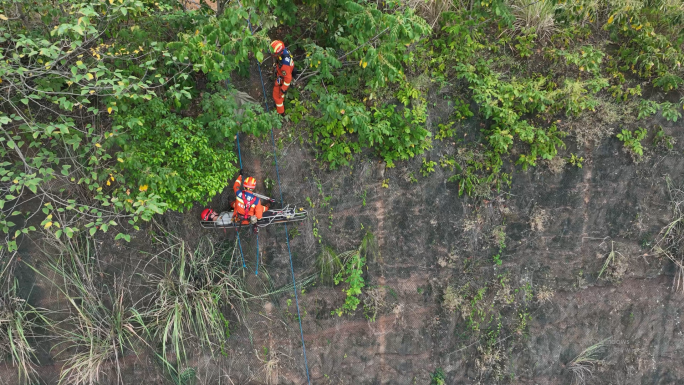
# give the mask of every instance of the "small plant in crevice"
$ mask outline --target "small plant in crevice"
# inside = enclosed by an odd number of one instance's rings
[[[433,161],[429,161],[428,162],[426,158],[423,158],[422,163],[421,169],[420,171],[423,177],[427,177],[428,176],[435,171],[435,167],[437,163]]]
[[[362,276],[364,267],[365,267],[369,256],[376,257],[378,252],[377,244],[373,235],[371,232],[367,232],[362,241],[358,249],[349,251],[339,254],[339,258],[342,263],[342,267],[337,273],[334,278],[335,286],[343,282],[347,284],[347,288],[342,290],[346,295],[344,304],[339,308],[332,311],[331,314],[336,314],[341,317],[344,314],[353,314],[361,302],[360,296],[365,285],[365,281]]]
[[[447,124],[438,124],[439,132],[435,135],[435,139],[442,141],[445,139],[448,139],[454,137],[455,133],[456,133],[454,127],[453,129],[454,122],[450,122]]]
[[[669,151],[673,150],[676,139],[669,135],[665,134],[664,130],[663,130],[662,126],[658,126],[656,133],[653,140],[653,145],[659,148]]]
[[[597,278],[601,278],[605,272],[606,274],[606,278],[611,281],[619,281],[624,275],[627,269],[627,265],[624,260],[624,256],[619,252],[615,250],[614,243],[616,242],[611,241],[611,249],[606,258]]]
[[[445,385],[446,383],[446,377],[444,372],[442,368],[436,368],[434,372],[430,375],[431,379],[430,385]]]
[[[573,383],[577,385],[585,385],[588,378],[592,376],[592,371],[594,367],[601,364],[603,360],[599,358],[602,350],[605,346],[605,342],[609,339],[605,339],[585,349],[566,365],[570,370],[573,376]]]
[[[623,145],[626,151],[630,154],[632,158],[635,162],[639,162],[643,157],[643,147],[641,141],[645,138],[647,134],[647,130],[643,128],[639,127],[634,132],[624,129],[620,133],[616,135],[619,140],[623,142]]]
[[[498,253],[493,256],[493,262],[497,265],[502,265],[502,259],[503,250],[507,247],[505,242],[506,238],[505,230],[504,232],[505,226],[497,226],[492,233],[492,237],[494,241],[498,247]]]
[[[543,286],[537,290],[536,299],[538,303],[543,304],[551,301],[555,294],[553,290],[547,286]]]
[[[464,299],[460,294],[453,286],[450,285],[445,288],[442,298],[442,306],[446,311],[450,312],[454,312],[460,309],[460,308],[463,303]]]
[[[582,168],[583,166],[584,158],[580,156],[581,157],[579,157],[573,153],[571,153],[571,155],[567,160],[568,163],[578,168]]]

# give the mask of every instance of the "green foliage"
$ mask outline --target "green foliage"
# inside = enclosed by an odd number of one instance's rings
[[[684,79],[679,76],[673,74],[669,72],[666,72],[653,80],[653,85],[660,88],[665,92],[677,89],[684,83]]]
[[[597,49],[592,46],[586,45],[573,52],[560,51],[559,55],[565,58],[567,63],[576,66],[579,71],[582,72],[586,71],[595,76],[599,74],[601,64],[605,55],[600,49]]]
[[[667,150],[671,151],[676,143],[676,139],[669,135],[665,134],[664,129],[659,125],[653,140],[653,146],[660,146]]]
[[[529,29],[524,30],[516,39],[518,42],[515,46],[516,50],[518,51],[518,55],[522,58],[528,58],[533,54],[534,44],[535,39],[536,41],[537,35],[534,27]]]
[[[588,81],[574,80],[565,79],[564,86],[559,93],[559,106],[562,106],[568,116],[572,115],[577,116],[585,110],[594,111],[600,102],[592,96],[604,88],[608,86],[608,82],[602,78],[596,78]]]
[[[454,101],[455,105],[454,106],[454,118],[456,121],[461,120],[465,120],[475,115],[470,111],[469,104],[460,98],[455,98]]]
[[[490,62],[480,61],[474,66],[459,63],[456,67],[460,77],[467,80],[473,93],[473,98],[481,107],[480,111],[484,118],[491,119],[494,123],[487,131],[487,139],[496,157],[508,152],[516,138],[529,145],[530,151],[519,158],[516,164],[522,164],[524,171],[529,166],[536,166],[537,158],[550,159],[557,155],[557,147],[564,147],[564,143],[560,139],[565,135],[558,131],[554,123],[547,129],[534,127],[526,120],[522,118],[524,114],[544,112],[554,104],[553,94],[545,91],[546,79],[542,78],[530,81],[503,81],[500,75],[494,72],[489,68]],[[500,167],[501,161],[497,159],[494,164],[496,168]]]
[[[442,368],[437,368],[431,375],[431,380],[430,385],[445,385],[446,383],[446,377],[444,372]]]
[[[627,101],[629,97],[636,96],[641,96],[642,94],[641,86],[637,85],[636,87],[623,89],[625,87],[618,85],[612,85],[608,90],[615,99],[619,102],[623,102]]]
[[[499,172],[491,172],[491,159],[485,157],[485,155],[477,151],[463,148],[457,154],[454,165],[457,173],[449,178],[447,182],[456,182],[458,185],[458,192],[460,197],[464,193],[471,196],[483,198],[489,197],[492,190],[499,190],[502,185],[510,184],[510,177],[507,173]]]
[[[347,289],[343,289],[346,295],[345,302],[343,306],[331,312],[340,316],[345,313],[352,314],[357,308],[360,302],[359,296],[361,293],[361,289],[365,286],[365,282],[362,276],[363,268],[367,260],[358,253],[353,253],[341,271],[336,275],[334,280],[336,285],[343,281],[349,285]]]
[[[423,157],[421,169],[420,171],[423,176],[423,177],[427,177],[429,175],[434,172],[435,169],[434,169],[437,163],[433,161],[427,161],[427,159]]]
[[[657,2],[649,3],[645,2],[613,8],[606,24],[606,28],[610,31],[613,39],[619,42],[618,57],[622,65],[620,69],[624,71],[628,70],[642,78],[652,80],[653,85],[667,91],[678,88],[683,82],[681,64],[684,60],[681,44],[677,42],[681,35],[681,27],[677,27],[676,20],[680,21],[684,11],[680,8],[675,10],[669,6],[659,7],[665,3]]]
[[[231,148],[226,149],[212,139],[210,132],[206,130],[192,118],[184,118],[172,113],[162,100],[155,98],[148,102],[130,109],[130,115],[139,116],[142,125],[133,125],[128,133],[120,136],[118,143],[123,150],[119,156],[123,161],[120,167],[131,179],[137,181],[140,186],[147,186],[158,193],[168,204],[170,209],[179,210],[191,207],[194,201],[207,200],[222,190],[230,177],[236,173],[237,169],[234,165],[238,158]]]
[[[456,130],[453,128],[454,122],[451,122],[447,124],[438,124],[438,126],[439,132],[435,135],[435,139],[442,141],[445,139],[449,138],[453,138]]]
[[[446,169],[447,167],[450,171],[454,171],[457,164],[454,158],[452,157],[446,156],[442,156],[440,159],[439,163],[441,167]]]
[[[345,302],[342,307],[332,311],[331,314],[336,314],[341,317],[344,314],[351,314],[355,312],[361,301],[359,298],[365,285],[365,282],[362,276],[364,267],[369,256],[377,253],[377,244],[372,233],[367,232],[364,237],[358,249],[340,254],[339,258],[344,261],[343,265],[334,278],[335,285],[339,285],[343,281],[349,286],[342,291],[346,294]]]
[[[323,160],[329,162],[332,169],[340,165],[348,165],[354,153],[359,152],[364,146],[373,149],[387,162],[388,167],[393,167],[396,160],[407,160],[422,152],[430,146],[430,132],[423,127],[426,117],[426,104],[419,104],[412,109],[406,108],[400,109],[393,105],[387,105],[383,107],[373,107],[370,112],[361,104],[354,101],[351,97],[338,93],[327,93],[319,87],[315,87],[319,96],[319,110],[322,116],[313,120],[312,138],[322,152]]]
[[[261,107],[237,104],[223,92],[202,97],[203,116],[197,116],[197,98],[206,88],[216,90],[215,84],[246,65],[252,53],[269,47],[265,28],[253,35],[245,27],[248,17],[258,23],[262,17],[237,6],[220,18],[205,10],[187,13],[179,3],[158,3],[129,0],[112,2],[18,1],[3,10],[6,19],[0,26],[0,42],[3,46],[3,59],[0,63],[0,78],[9,91],[1,99],[0,124],[5,135],[0,138],[1,175],[0,227],[7,235],[5,244],[14,251],[17,242],[8,235],[16,224],[6,218],[15,211],[22,213],[24,203],[37,197],[45,203],[42,226],[57,237],[72,237],[78,231],[87,230],[91,236],[127,220],[133,225],[167,209],[189,207],[193,201],[204,201],[228,183],[224,178],[234,169],[232,148],[215,142],[231,138],[237,129],[256,134],[279,124],[276,116],[262,114]],[[14,237],[36,228],[28,227],[16,230]],[[266,16],[264,26],[273,25]]]
[[[667,121],[671,121],[676,122],[682,116],[679,110],[679,105],[669,102],[660,103],[660,107],[662,108],[662,115]]]
[[[571,155],[567,160],[568,163],[579,168],[582,168],[583,166],[584,159],[583,157],[579,157],[573,153],[571,153]]]
[[[640,120],[645,117],[653,115],[657,113],[659,108],[659,104],[655,101],[642,99],[637,107],[638,115],[637,119]]]
[[[641,141],[645,138],[647,133],[646,129],[639,127],[634,132],[624,129],[617,136],[618,139],[623,142],[624,147],[633,154],[639,159],[643,156],[643,147]]]
[[[163,357],[168,366],[171,354],[176,357],[175,362],[184,362],[186,357],[185,344],[193,341],[206,348],[221,346],[230,335],[229,323],[223,309],[230,309],[236,312],[242,309],[248,296],[233,264],[237,260],[231,260],[229,265],[206,239],[202,239],[195,250],[190,250],[182,240],[169,235],[168,239],[156,239],[163,246],[164,253],[156,258],[163,258],[162,262],[166,262],[166,270],[148,277],[156,289],[150,295],[152,307],[143,314],[144,318],[149,320],[148,325],[160,342]]]

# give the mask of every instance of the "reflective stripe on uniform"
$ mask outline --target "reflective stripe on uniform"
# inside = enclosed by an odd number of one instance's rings
[[[277,107],[281,107],[284,105],[282,104],[276,104]]]
[[[290,83],[285,82],[284,85],[286,86],[290,86]]]

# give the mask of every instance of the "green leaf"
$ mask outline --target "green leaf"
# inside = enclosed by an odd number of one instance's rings
[[[263,62],[264,58],[264,56],[262,52],[261,51],[257,51],[256,54],[256,58],[259,63]]]

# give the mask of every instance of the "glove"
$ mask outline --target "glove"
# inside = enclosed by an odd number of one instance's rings
[[[239,175],[242,176],[243,176],[243,169],[239,169]]]
[[[251,216],[250,219],[250,224],[254,225],[257,224],[258,219],[257,218],[256,216]]]

